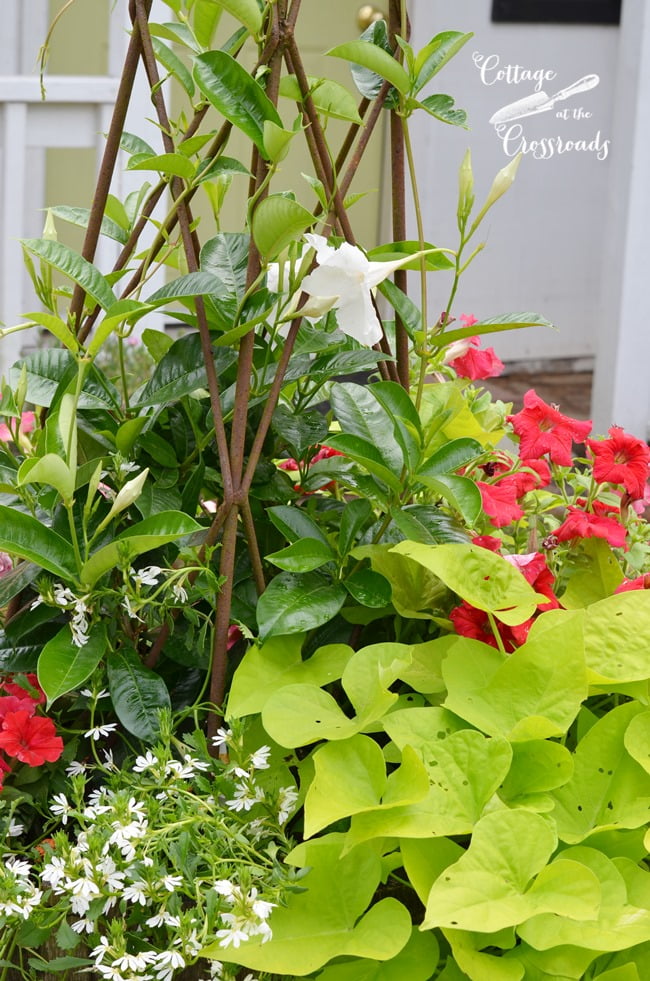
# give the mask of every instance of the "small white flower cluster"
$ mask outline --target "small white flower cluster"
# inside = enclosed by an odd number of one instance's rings
[[[188,594],[183,582],[184,576],[179,577],[177,572],[154,565],[141,568],[136,571],[133,567],[129,567],[129,581],[120,603],[130,619],[142,622],[139,612],[148,600],[141,596],[141,587],[158,587],[161,578],[168,574],[173,575],[168,584],[175,605],[182,605],[188,602]],[[127,591],[132,588],[132,592]]]
[[[89,596],[79,597],[69,588],[60,583],[54,583],[52,589],[52,596],[54,604],[58,607],[73,612],[70,622],[73,644],[78,647],[82,647],[86,645],[89,639],[88,633],[89,629],[88,617],[92,610],[88,603]]]
[[[269,746],[262,746],[251,754],[248,759],[248,769],[238,766],[233,767],[232,772],[238,778],[232,799],[226,801],[227,806],[236,811],[250,811],[256,803],[268,802],[265,792],[255,781],[255,771],[268,769],[271,750]],[[280,826],[284,825],[292,813],[298,800],[298,792],[294,786],[280,787],[277,793],[277,821]],[[231,729],[219,728],[211,740],[214,746],[221,749],[233,743],[234,738]],[[259,826],[260,822],[256,820],[250,823],[254,832]]]
[[[210,758],[200,732],[183,743],[177,739],[149,748],[131,764],[111,772],[88,763],[69,767],[69,790],[55,794],[49,809],[59,828],[42,848],[43,858],[35,865],[7,856],[0,877],[0,925],[16,926],[30,917],[37,924],[41,913],[49,923],[54,911],[89,945],[93,976],[111,981],[172,981],[177,973],[200,960],[203,949],[219,947],[234,949],[253,938],[264,943],[271,938],[270,918],[293,874],[282,870],[277,856],[290,847],[275,821],[275,795],[265,800],[261,786],[251,790],[267,814],[249,821],[243,795],[226,801],[234,783],[250,785],[256,773],[269,769],[271,750],[265,746],[243,757],[245,767]],[[210,967],[212,977],[232,981],[238,972],[215,961]],[[91,790],[91,783],[100,773],[106,785]]]
[[[235,949],[251,937],[261,935],[263,944],[272,938],[272,932],[267,921],[276,904],[258,898],[257,888],[253,887],[247,892],[229,880],[218,880],[214,885],[214,890],[230,904],[231,910],[221,913],[221,920],[226,924],[225,928],[217,931],[216,935],[219,939],[219,945],[224,948],[232,945]]]
[[[4,855],[0,864],[0,926],[29,919],[33,910],[39,906],[43,896],[43,891],[36,886],[30,877],[32,872],[31,866],[26,862],[18,859],[12,855]]]

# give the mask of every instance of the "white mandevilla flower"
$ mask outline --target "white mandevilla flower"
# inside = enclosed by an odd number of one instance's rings
[[[413,259],[414,255],[406,255],[396,261],[378,262],[369,260],[359,248],[345,242],[337,248],[328,245],[323,235],[307,234],[304,239],[316,250],[317,267],[302,280],[301,289],[311,297],[326,302],[331,299],[330,307],[335,308],[339,329],[367,347],[377,343],[382,335],[382,328],[373,305],[371,291],[396,270]]]

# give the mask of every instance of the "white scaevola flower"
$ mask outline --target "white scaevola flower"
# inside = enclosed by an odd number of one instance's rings
[[[162,571],[161,567],[153,565],[141,569],[136,572],[133,568],[129,570],[135,586],[156,586]]]
[[[251,768],[259,770],[269,768],[270,765],[268,761],[271,754],[271,750],[270,747],[265,745],[258,748],[250,757],[250,764]]]
[[[317,267],[302,280],[301,289],[311,297],[324,301],[331,300],[330,306],[335,309],[340,330],[366,346],[377,344],[382,335],[382,329],[373,305],[371,291],[396,270],[413,259],[414,255],[407,255],[395,261],[379,262],[369,260],[359,248],[345,242],[337,248],[328,245],[323,235],[307,234],[304,239],[316,250]]]
[[[107,723],[103,725],[96,726],[84,733],[84,737],[97,741],[102,737],[106,737],[117,728],[117,723]]]

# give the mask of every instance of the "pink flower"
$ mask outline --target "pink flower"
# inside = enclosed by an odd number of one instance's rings
[[[0,577],[13,570],[13,566],[10,556],[3,552],[0,552]]]
[[[500,375],[504,369],[504,365],[491,347],[482,350],[478,349],[480,344],[480,338],[477,336],[469,338],[469,345],[465,353],[460,355],[448,362],[460,377],[476,380],[491,378]]]
[[[628,591],[643,590],[650,590],[650,573],[647,573],[632,580],[625,579],[614,591],[616,594]]]
[[[35,414],[31,411],[26,411],[22,413],[19,429],[19,434],[27,434],[33,431],[35,427]],[[8,426],[4,423],[0,423],[0,441],[5,442],[10,442],[14,439]]]

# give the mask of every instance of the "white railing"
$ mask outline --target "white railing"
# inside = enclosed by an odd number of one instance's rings
[[[103,151],[104,135],[108,127],[119,80],[109,77],[77,77],[55,76],[46,80],[46,101],[42,101],[39,78],[24,76],[0,76],[0,318],[7,327],[20,321],[21,314],[34,307],[34,299],[28,294],[31,287],[24,270],[21,249],[17,240],[24,236],[35,215],[42,226],[44,216],[38,210],[43,207],[45,151],[49,148],[95,148],[99,162]],[[25,344],[26,335],[22,332],[4,338],[0,343],[0,367],[4,373]]]

